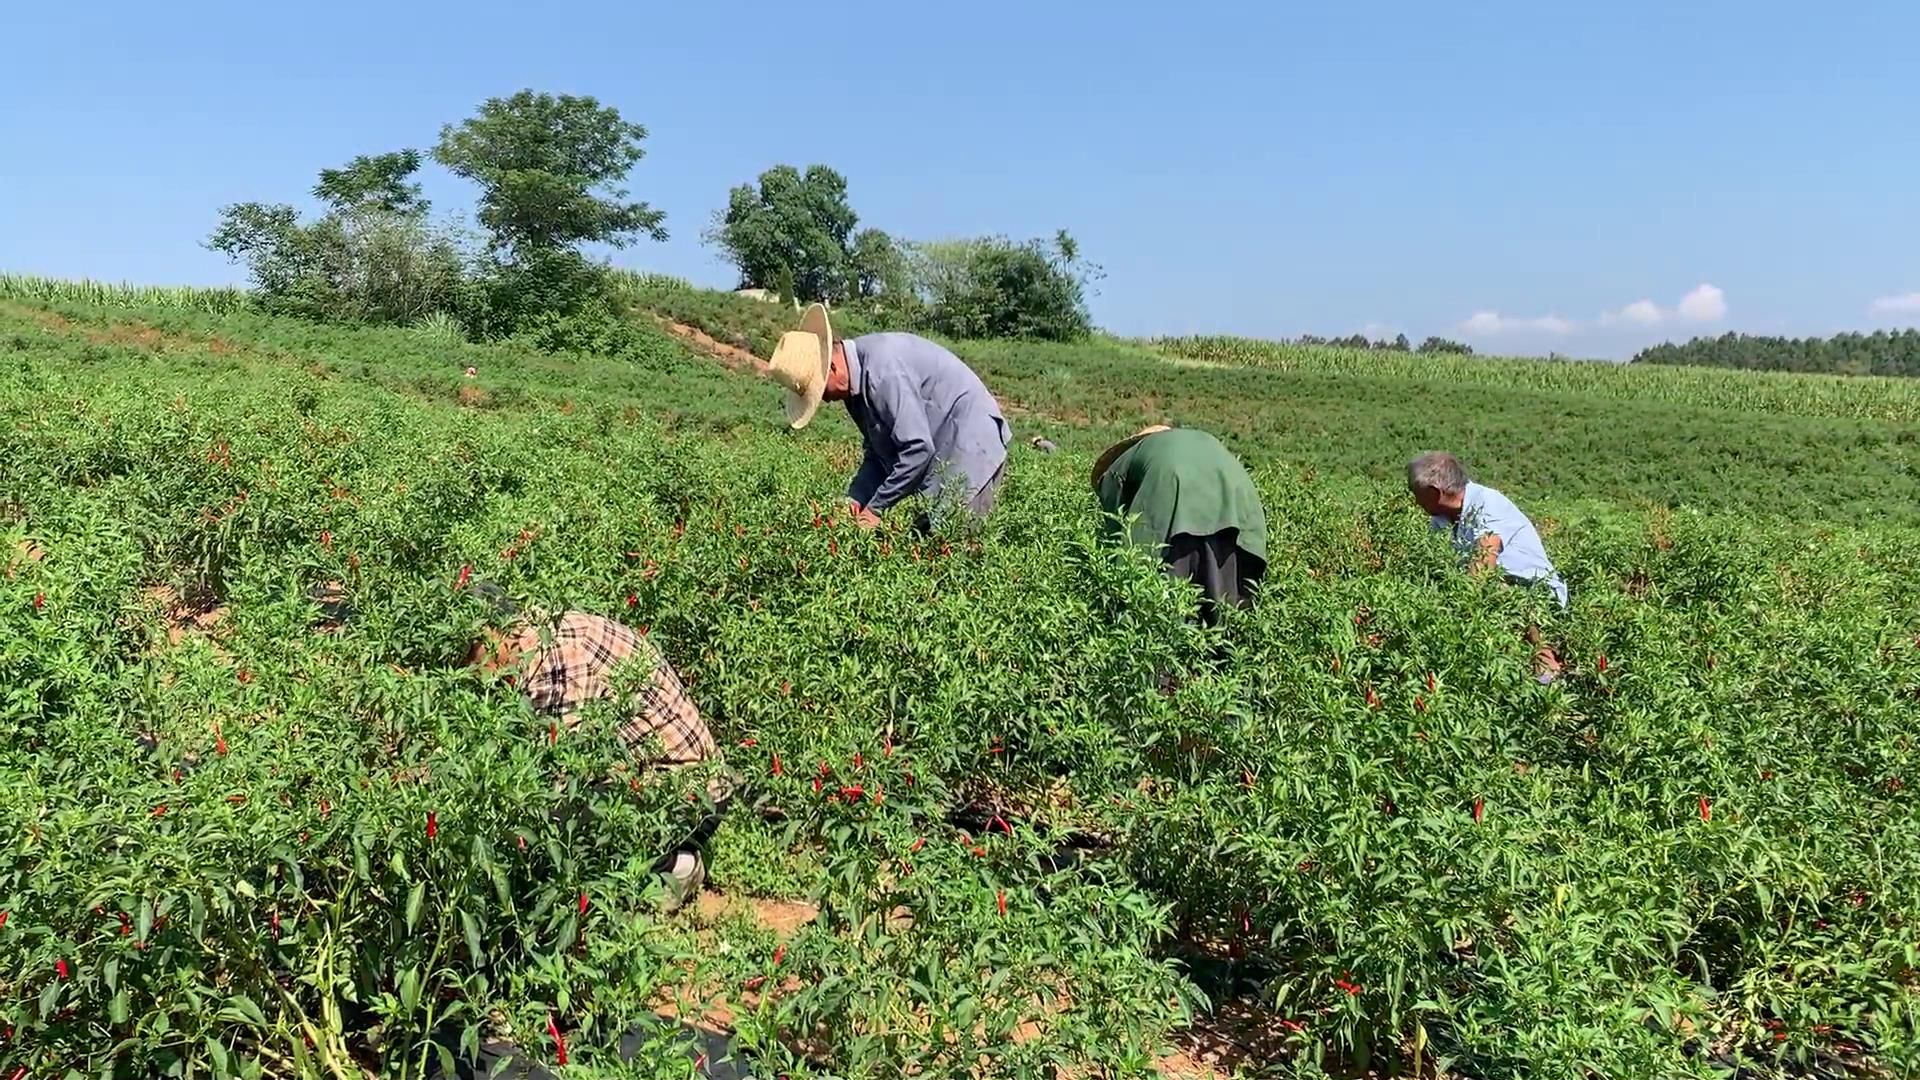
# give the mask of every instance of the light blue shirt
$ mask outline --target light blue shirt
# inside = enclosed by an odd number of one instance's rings
[[[863,436],[865,457],[849,488],[848,498],[877,513],[914,494],[945,495],[965,502],[979,493],[1004,466],[1011,431],[995,400],[975,373],[950,351],[927,339],[904,333],[884,333],[843,340],[851,393],[844,404]]]
[[[1562,607],[1568,603],[1568,590],[1547,555],[1537,530],[1529,518],[1513,502],[1496,490],[1469,481],[1465,490],[1461,512],[1457,522],[1438,515],[1431,518],[1431,526],[1434,531],[1451,530],[1453,544],[1464,560],[1470,560],[1478,551],[1480,540],[1486,535],[1498,535],[1502,545],[1495,563],[1508,578],[1525,583],[1544,583],[1551,589]]]

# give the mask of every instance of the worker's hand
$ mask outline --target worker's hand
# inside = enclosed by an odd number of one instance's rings
[[[855,524],[863,529],[870,530],[878,527],[881,523],[881,517],[857,503],[852,503],[850,506]]]

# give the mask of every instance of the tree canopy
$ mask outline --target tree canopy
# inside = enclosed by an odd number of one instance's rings
[[[444,128],[433,155],[446,169],[480,186],[478,219],[490,234],[494,252],[516,259],[591,242],[624,247],[642,236],[665,240],[664,213],[641,201],[630,201],[622,182],[644,155],[645,127],[623,119],[619,111],[588,96],[556,95],[523,90],[507,98],[488,99],[473,118]]]
[[[1792,338],[1729,333],[1714,337],[1699,337],[1682,344],[1664,343],[1641,351],[1633,357],[1633,363],[1668,364],[1849,375],[1920,376],[1920,329],[1881,330],[1870,333],[1843,333],[1830,338]]]

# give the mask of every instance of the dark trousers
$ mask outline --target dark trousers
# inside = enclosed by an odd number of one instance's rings
[[[967,499],[963,505],[969,517],[969,525],[976,530],[991,512],[996,504],[1006,474],[1006,464],[1004,461],[983,487]],[[925,512],[916,516],[915,529],[923,535],[929,535],[936,529],[940,522]],[[950,505],[942,509],[949,513],[955,509]]]
[[[1192,582],[1202,590],[1200,615],[1204,624],[1215,627],[1219,622],[1218,605],[1227,604],[1243,609],[1249,606],[1253,589],[1264,574],[1266,567],[1265,561],[1237,548],[1237,530],[1226,530],[1203,537],[1181,534],[1172,537],[1165,548],[1164,559],[1168,573]]]

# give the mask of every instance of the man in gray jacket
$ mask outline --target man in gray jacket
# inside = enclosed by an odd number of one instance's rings
[[[787,391],[785,410],[791,428],[805,428],[823,400],[843,401],[863,438],[865,457],[847,492],[858,520],[867,528],[879,524],[879,515],[910,495],[925,494],[934,500],[936,513],[963,505],[978,519],[991,511],[1003,477],[1011,431],[998,406],[979,378],[954,353],[931,341],[908,333],[883,333],[834,341],[826,308],[816,303],[805,312],[800,329],[783,335],[769,363],[768,375]]]

